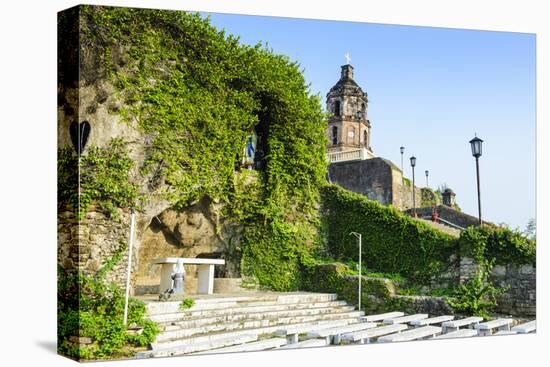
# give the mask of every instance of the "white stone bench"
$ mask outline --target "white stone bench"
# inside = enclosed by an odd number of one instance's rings
[[[443,322],[450,321],[454,319],[454,316],[450,315],[443,315],[445,316],[441,316],[430,318],[419,320],[414,320],[410,322],[410,325],[417,327],[443,323]]]
[[[325,338],[327,343],[340,344],[341,340],[341,335],[347,333],[374,328],[377,326],[376,323],[367,323],[363,322],[361,323],[351,324],[347,325],[315,330],[307,333],[307,338]]]
[[[299,334],[303,334],[313,330],[324,329],[333,327],[342,326],[349,324],[349,321],[345,320],[336,320],[332,321],[319,322],[315,324],[311,324],[292,326],[280,329],[275,331],[275,334],[281,336],[286,336],[287,342],[290,344],[298,343]]]
[[[430,315],[426,314],[416,314],[412,315],[394,318],[387,318],[383,320],[383,324],[388,324],[407,323],[418,320],[426,319]]]
[[[183,260],[183,265],[197,265],[198,274],[197,283],[197,294],[212,294],[214,285],[214,265],[224,265],[226,260],[220,259],[194,258],[161,258],[153,260],[153,264],[161,264],[161,276],[159,289],[161,293],[172,287],[172,282],[171,275],[174,268],[179,259]]]
[[[459,330],[440,335],[437,336],[433,339],[447,339],[460,338],[477,336],[477,330],[473,329],[459,329]]]
[[[348,333],[342,335],[342,340],[347,342],[354,343],[359,343],[361,344],[370,343],[373,338],[377,338],[381,336],[400,332],[408,329],[407,324],[394,324],[392,325],[388,325],[375,328]]]
[[[517,333],[516,331],[508,330],[500,330],[502,331],[498,331],[493,334],[494,335],[498,336],[503,335],[517,335]]]
[[[475,317],[470,317],[462,319],[444,322],[442,324],[443,334],[444,334],[456,331],[460,329],[460,327],[465,326],[469,326],[467,327],[472,328],[476,325],[483,321],[482,317],[473,316]]]
[[[221,353],[244,352],[259,351],[271,349],[280,347],[287,344],[286,338],[271,338],[248,343],[240,344],[222,348],[210,350],[193,354],[217,354]]]
[[[287,344],[279,348],[280,349],[296,349],[301,348],[318,347],[328,346],[326,339],[309,339],[297,343]]]
[[[400,317],[404,316],[404,312],[403,312],[395,311],[397,312],[392,312],[374,315],[370,315],[364,316],[361,317],[362,320],[368,322],[374,322],[381,321],[385,319],[388,319]]]
[[[494,331],[504,331],[502,330],[510,331],[510,328],[513,323],[513,319],[506,318],[498,319],[475,325],[475,327],[478,331],[478,335],[483,336],[492,335]]]
[[[388,335],[378,338],[378,342],[388,342],[409,341],[427,338],[430,337],[434,337],[442,333],[441,327],[431,326],[423,326],[425,327],[416,328],[405,331],[398,333]]]
[[[512,328],[511,330],[516,332],[519,334],[531,333],[536,331],[536,320],[532,320],[523,324],[518,325]]]

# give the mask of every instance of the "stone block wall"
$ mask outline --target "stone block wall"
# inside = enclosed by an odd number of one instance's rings
[[[127,245],[129,240],[130,226],[130,213],[121,211],[120,220],[113,220],[105,213],[92,207],[81,221],[77,220],[74,214],[69,208],[65,207],[58,213],[58,265],[68,271],[80,270],[87,275],[94,274],[110,259],[118,252],[122,251],[122,258],[106,275],[106,280],[114,282],[120,286],[125,288],[128,259],[128,252]],[[135,237],[133,248],[133,269],[136,268],[139,245],[139,236]]]
[[[536,316],[536,268],[530,264],[518,265],[510,264],[508,265],[496,265],[493,269],[491,280],[495,286],[510,286],[509,290],[498,297],[498,312],[513,315]]]
[[[517,264],[510,264],[506,265],[496,265],[493,269],[490,280],[495,287],[508,287],[508,290],[497,298],[497,304],[496,312],[515,316],[524,316],[531,317],[536,315],[536,268],[531,264],[515,265]],[[460,263],[459,268],[461,284],[465,282],[475,274],[478,268],[477,264],[472,258],[462,257]]]
[[[358,161],[340,162],[334,163],[329,166],[329,182],[336,184],[348,190],[365,195],[371,200],[375,200],[384,205],[392,205],[400,209],[404,209],[412,207],[412,187],[407,184],[403,185],[402,174],[401,170],[390,161],[379,157]],[[421,193],[419,188],[417,187],[415,199],[418,206],[421,201]]]

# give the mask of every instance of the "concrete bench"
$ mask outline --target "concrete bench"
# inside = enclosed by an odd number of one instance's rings
[[[502,330],[494,333],[493,335],[497,336],[504,335],[517,335],[517,333],[516,331],[508,330]]]
[[[532,320],[523,324],[518,325],[512,328],[511,330],[516,332],[519,334],[531,333],[536,331],[536,320]]]
[[[492,335],[494,331],[504,331],[502,330],[510,331],[510,328],[513,323],[513,319],[506,318],[498,319],[475,325],[475,327],[478,331],[478,335],[483,336]]]
[[[194,355],[205,354],[233,353],[234,352],[244,352],[259,351],[271,349],[278,348],[286,344],[286,338],[271,338],[248,343],[240,344],[202,352],[198,353],[194,353]]]
[[[380,327],[348,333],[342,335],[342,340],[347,342],[354,343],[359,343],[361,344],[370,343],[372,339],[382,336],[400,332],[408,329],[407,324],[394,324],[392,325],[382,326]]]
[[[280,349],[297,349],[301,348],[318,347],[328,346],[326,339],[309,339],[297,343],[287,344],[279,348]]]
[[[448,315],[443,315],[445,316],[441,316],[430,318],[419,320],[414,320],[410,322],[410,325],[417,327],[443,323],[443,322],[450,321],[454,319],[454,316]]]
[[[473,316],[475,317],[470,317],[462,319],[444,322],[442,324],[443,334],[444,334],[456,331],[460,329],[460,327],[465,326],[469,326],[467,327],[472,328],[480,322],[483,321],[483,317],[477,317]]]
[[[342,326],[349,324],[348,320],[336,320],[332,321],[319,322],[315,324],[311,324],[291,326],[284,328],[279,329],[275,331],[275,334],[281,336],[286,336],[287,342],[290,344],[298,343],[299,334],[307,333],[313,330],[325,329],[333,327]]]
[[[183,260],[183,265],[197,265],[198,274],[197,283],[197,294],[212,294],[214,285],[214,265],[224,265],[226,260],[220,259],[194,258],[161,258],[153,260],[153,264],[161,264],[161,275],[159,291],[162,293],[171,288],[172,286],[172,282],[171,275],[174,268],[179,259]]]
[[[434,337],[442,333],[441,327],[431,326],[425,326],[421,327],[412,329],[398,333],[388,335],[378,338],[378,342],[388,342],[409,341],[427,338],[430,337]]]
[[[400,317],[404,316],[404,312],[400,312],[396,311],[397,312],[392,312],[374,315],[369,315],[361,317],[361,321],[362,320],[366,322],[374,322],[381,321],[385,319],[388,319]]]
[[[347,333],[362,330],[374,328],[377,326],[375,323],[367,323],[363,322],[361,323],[351,324],[343,326],[339,326],[328,328],[320,329],[308,332],[307,335],[308,338],[325,338],[328,344],[340,344],[341,340],[341,335]]]
[[[459,330],[436,336],[434,339],[449,339],[460,338],[477,336],[477,330],[473,329],[459,329]]]
[[[418,320],[426,319],[430,315],[426,314],[416,314],[412,315],[394,318],[387,318],[383,320],[383,324],[388,324],[407,323]]]

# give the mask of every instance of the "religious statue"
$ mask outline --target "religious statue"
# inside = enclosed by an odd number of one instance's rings
[[[243,166],[251,170],[254,165],[255,161],[256,150],[257,144],[257,136],[256,131],[252,130],[250,135],[248,136],[245,148],[244,147]]]

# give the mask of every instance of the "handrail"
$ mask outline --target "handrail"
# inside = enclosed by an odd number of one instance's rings
[[[455,228],[460,230],[464,230],[465,228],[453,223],[439,217],[438,216],[436,223],[439,222],[441,222],[447,225]],[[427,219],[431,220],[433,218],[430,216],[423,216],[422,219]]]

